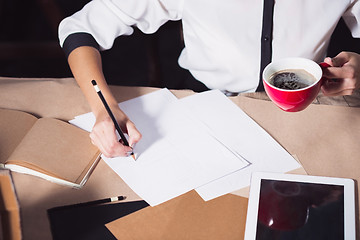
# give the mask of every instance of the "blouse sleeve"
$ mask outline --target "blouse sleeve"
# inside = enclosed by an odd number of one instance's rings
[[[354,0],[350,7],[347,10],[342,17],[343,17],[344,20],[346,24],[351,31],[353,37],[356,38],[360,38],[360,3],[358,0]]]
[[[133,27],[136,27],[145,33],[154,33],[162,25],[169,20],[177,20],[181,19],[183,0],[92,0],[79,11],[61,21],[58,31],[60,45],[63,47],[67,57],[72,50],[80,46],[91,46],[101,50],[106,50],[112,47],[115,39],[121,35],[129,35],[133,33]]]

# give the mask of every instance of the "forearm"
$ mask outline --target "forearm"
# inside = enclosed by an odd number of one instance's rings
[[[96,80],[106,100],[111,108],[117,107],[117,103],[109,88],[103,75],[101,58],[100,54],[98,50],[92,47],[87,46],[83,46],[77,48],[72,51],[68,57],[68,62],[74,77],[76,80],[87,100],[90,106],[92,111],[95,115],[97,117],[100,113],[104,112],[104,107],[92,85],[91,80]]]

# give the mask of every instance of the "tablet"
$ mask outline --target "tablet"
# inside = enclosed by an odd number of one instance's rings
[[[356,239],[355,214],[355,188],[353,179],[313,176],[275,173],[256,172],[252,174],[248,206],[245,234],[244,240],[285,240],[289,239],[324,240],[340,239],[349,240]]]

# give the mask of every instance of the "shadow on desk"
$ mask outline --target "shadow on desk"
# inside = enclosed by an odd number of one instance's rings
[[[133,202],[128,202],[81,207],[69,208],[64,209],[62,208],[53,208],[48,210],[48,215],[50,223],[52,235],[54,240],[64,240],[75,239],[79,240],[83,239],[90,240],[95,240],[100,239],[105,240],[116,239],[105,226],[105,224],[139,210],[145,207],[150,206],[144,201],[135,201]]]

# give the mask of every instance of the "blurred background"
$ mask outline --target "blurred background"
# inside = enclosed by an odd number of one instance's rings
[[[11,77],[48,77],[55,78],[72,77],[64,55],[59,45],[57,35],[57,26],[61,20],[82,8],[90,0],[0,0],[0,76]],[[181,21],[165,23],[157,33],[149,35],[144,34],[137,30],[130,36],[119,37],[111,50],[102,52],[104,74],[110,84],[142,86],[151,86],[175,88],[180,79],[184,76],[185,71],[178,66],[177,59],[183,46],[181,38]],[[334,56],[342,49],[360,52],[360,41],[352,38],[349,31],[343,21],[341,20],[333,36],[329,51],[329,56]]]
[[[0,0],[0,76],[13,77],[52,77],[56,78],[73,77],[58,42],[57,31],[59,22],[65,17],[81,9],[89,0],[26,0]],[[146,35],[136,29],[133,35],[118,38],[111,50],[102,52],[104,74],[110,84],[144,86],[162,86],[166,84],[175,87],[178,81],[186,72],[177,65],[177,59],[183,46],[181,39],[180,21],[166,23],[156,34]]]

